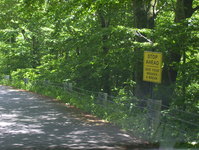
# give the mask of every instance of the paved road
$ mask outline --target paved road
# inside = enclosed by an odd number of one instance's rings
[[[43,97],[39,95],[29,92],[14,89],[10,87],[0,86],[0,150],[21,149],[36,149],[34,150],[46,149],[108,149],[122,149],[121,145],[128,145],[134,143],[140,143],[140,141],[134,138],[128,134],[120,130],[116,127],[110,124],[101,122],[96,120],[92,121],[92,117],[82,117],[78,111],[73,108],[68,107],[60,103],[56,102],[49,98]]]

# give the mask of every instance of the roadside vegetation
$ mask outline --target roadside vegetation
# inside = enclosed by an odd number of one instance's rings
[[[0,6],[2,9],[0,13],[0,69],[1,83],[33,91],[58,99],[75,106],[85,111],[96,115],[104,119],[115,123],[126,129],[133,131],[138,131],[137,135],[156,142],[161,137],[167,137],[172,136],[175,142],[178,147],[197,147],[199,136],[199,93],[199,12],[199,2],[195,0],[107,0],[9,0],[0,0]],[[144,51],[161,52],[163,56],[162,75],[162,80],[160,84],[151,83],[143,81],[143,55]],[[148,104],[149,99],[157,100],[161,100],[161,107],[159,111],[161,118],[149,131],[155,130],[150,134],[148,133],[150,116],[147,116],[149,111]],[[99,92],[106,95],[105,102],[99,101]],[[65,83],[73,85],[72,91],[69,87],[63,85]],[[183,138],[183,142],[177,142]],[[152,116],[152,118],[157,118],[157,116]]]

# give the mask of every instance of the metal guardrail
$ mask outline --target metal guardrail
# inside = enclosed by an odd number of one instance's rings
[[[118,96],[111,96],[106,93],[100,92],[95,92],[76,87],[72,83],[66,82],[62,83],[58,83],[52,82],[48,80],[38,81],[31,81],[27,78],[23,78],[24,85],[32,84],[34,86],[50,87],[62,90],[68,94],[75,95],[78,99],[82,99],[82,96],[86,96],[87,98],[91,98],[91,96],[94,101],[95,106],[96,105],[108,113],[112,113],[116,114],[121,115],[122,118],[113,122],[118,123],[129,130],[136,134],[140,137],[152,141],[156,141],[161,139],[165,139],[169,136],[177,139],[174,140],[186,140],[185,136],[190,135],[189,139],[191,138],[194,140],[198,138],[199,130],[199,114],[188,112],[182,110],[176,109],[172,109],[162,104],[160,100],[143,99],[141,100],[135,98],[130,95],[128,95],[125,101],[121,101],[122,97]],[[8,80],[12,79],[7,76],[3,79]],[[167,109],[162,112],[161,108]]]

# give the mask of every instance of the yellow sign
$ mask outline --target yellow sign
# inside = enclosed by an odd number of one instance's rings
[[[161,83],[162,77],[162,53],[158,52],[154,52],[146,51],[144,53],[144,61],[143,65],[144,63],[143,72],[143,80],[146,81],[158,83]]]

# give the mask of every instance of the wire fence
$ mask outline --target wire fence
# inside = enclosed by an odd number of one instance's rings
[[[66,94],[76,98],[79,101],[85,101],[80,104],[84,105],[81,107],[89,107],[89,111],[92,113],[95,112],[96,116],[100,114],[105,117],[112,122],[132,132],[136,136],[140,138],[154,142],[171,138],[178,142],[198,141],[199,137],[199,114],[185,111],[175,108],[170,108],[162,104],[161,100],[145,99],[138,99],[131,95],[119,96],[112,96],[102,92],[95,92],[83,89],[75,86],[71,83],[66,82],[60,83],[52,82],[48,80],[39,81],[31,81],[27,78],[23,79],[23,84],[26,86],[40,87],[44,89],[48,88],[51,89],[51,92],[55,92],[55,90],[59,90]],[[4,79],[8,81],[11,78],[7,76]]]

